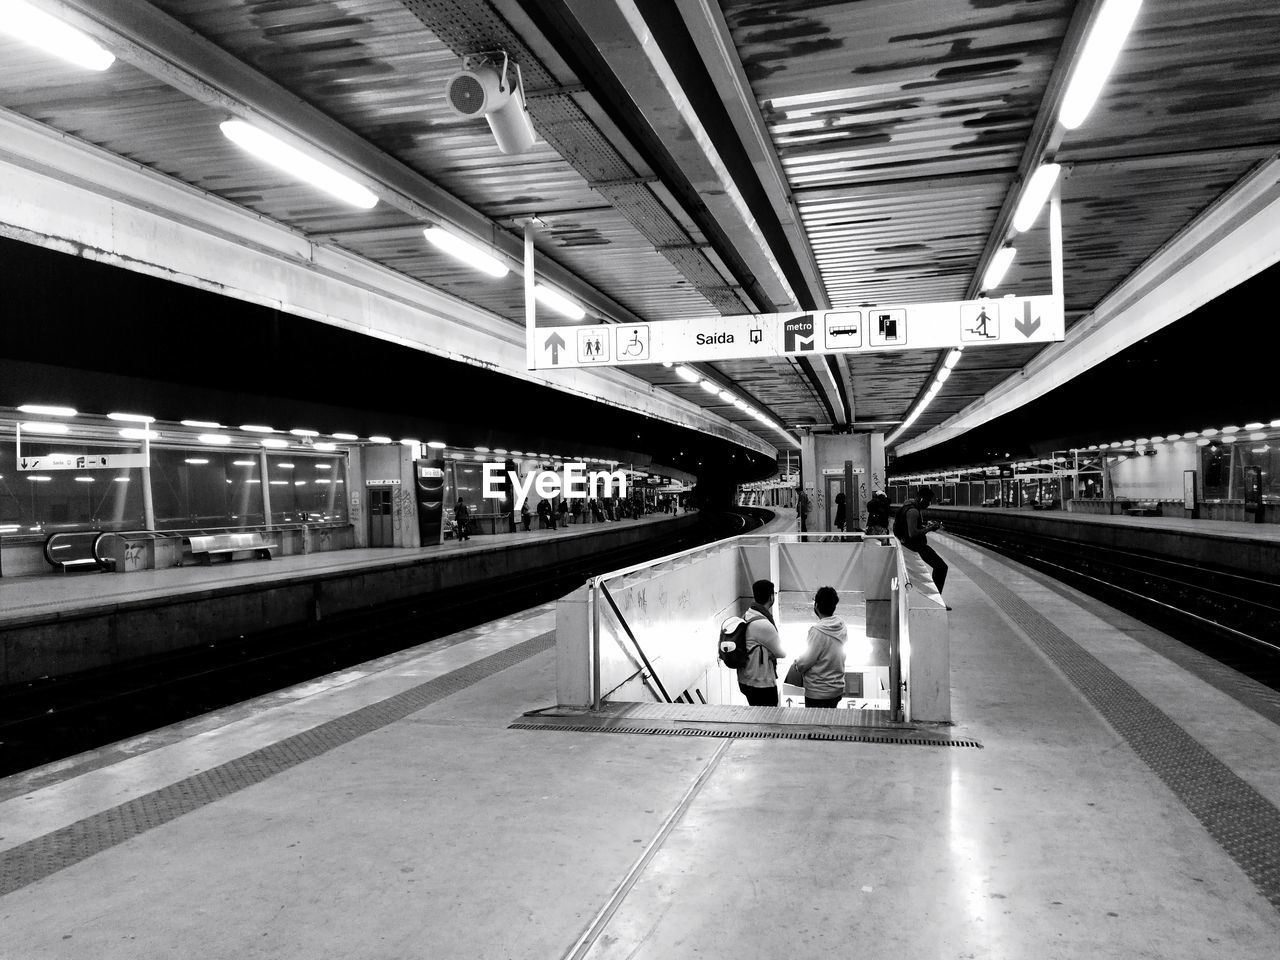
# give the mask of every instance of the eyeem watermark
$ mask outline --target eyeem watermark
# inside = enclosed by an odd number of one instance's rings
[[[531,472],[522,480],[514,470],[507,473],[515,491],[514,510],[519,511],[533,488],[545,500],[562,494],[566,499],[582,499],[614,496],[627,497],[627,475],[625,470],[588,472],[584,462],[564,463],[561,473],[550,471]],[[504,492],[501,487],[504,481],[502,465],[495,463],[484,463],[483,468],[483,497],[493,499],[502,499]]]

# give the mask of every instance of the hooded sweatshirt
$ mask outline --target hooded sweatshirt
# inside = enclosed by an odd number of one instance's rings
[[[784,653],[774,621],[769,608],[753,602],[744,617],[748,625],[746,640],[748,655],[747,663],[738,672],[739,684],[752,687],[774,687],[777,681],[776,662]]]
[[[794,661],[804,672],[805,697],[816,699],[831,699],[843,696],[845,689],[845,654],[846,626],[838,617],[832,616],[819,621],[809,629],[807,650]]]

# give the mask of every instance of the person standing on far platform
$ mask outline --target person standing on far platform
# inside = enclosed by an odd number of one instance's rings
[[[930,487],[920,487],[916,499],[907,501],[899,511],[894,521],[893,532],[904,548],[918,555],[931,569],[933,583],[941,596],[949,567],[927,542],[927,532],[941,528],[939,523],[924,520],[923,514],[934,498]],[[946,604],[947,611],[952,609]]]
[[[531,521],[531,515],[528,508],[527,503],[522,503],[521,508],[521,519],[524,531],[529,533]]]
[[[772,613],[776,595],[773,583],[768,580],[758,580],[753,585],[753,601],[743,618],[747,624],[746,640],[747,662],[737,672],[740,690],[752,706],[779,706],[776,664],[784,652]]]
[[[842,620],[834,615],[839,597],[831,586],[823,586],[816,592],[813,609],[819,621],[809,629],[806,651],[794,661],[794,668],[802,672],[806,708],[836,708],[845,691],[845,653],[846,627]]]
[[[455,509],[455,518],[458,530],[458,541],[464,541],[469,539],[469,527],[470,511],[465,502],[465,498],[459,496]]]
[[[835,502],[837,507],[834,521],[834,525],[839,532],[845,532],[847,519],[846,510],[846,500],[844,492],[841,492],[836,495]]]

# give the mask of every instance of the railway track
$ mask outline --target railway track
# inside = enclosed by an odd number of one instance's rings
[[[418,596],[321,620],[227,639],[210,645],[63,677],[50,677],[0,690],[0,777],[20,772],[430,641],[559,598],[592,575],[744,532],[763,524],[765,511],[738,510],[710,518],[696,529],[597,554],[561,567],[438,594]]]
[[[1280,690],[1280,578],[1233,570],[1211,568],[1162,556],[1092,544],[1085,550],[1077,541],[1019,532],[1016,536],[977,525],[947,520],[946,532],[1047,574],[1132,615],[1275,690]]]

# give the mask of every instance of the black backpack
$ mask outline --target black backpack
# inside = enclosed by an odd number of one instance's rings
[[[748,655],[746,635],[748,623],[743,619],[735,616],[726,619],[722,624],[718,641],[718,657],[725,666],[735,671],[747,665]]]
[[[919,509],[916,500],[909,500],[900,507],[895,516],[892,531],[894,536],[899,540],[905,543],[908,541],[908,535],[906,515],[909,509]]]

